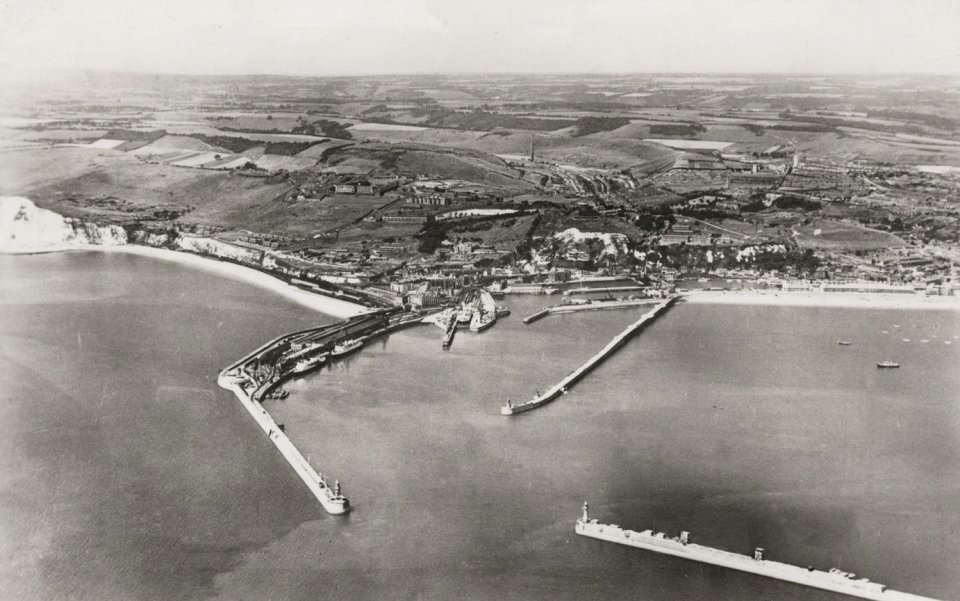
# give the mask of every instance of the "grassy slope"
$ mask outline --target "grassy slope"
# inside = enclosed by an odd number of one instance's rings
[[[7,195],[26,195],[30,190],[43,185],[54,186],[58,182],[81,176],[97,169],[113,165],[132,165],[138,163],[136,158],[121,152],[115,151],[68,147],[57,147],[12,151],[3,153],[0,162],[0,193]]]
[[[197,207],[184,217],[186,221],[256,229],[258,223],[238,221],[232,217],[240,210],[261,205],[285,191],[290,185],[268,183],[263,179],[242,177],[226,173],[141,163],[132,156],[116,152],[68,148],[55,148],[48,150],[6,154],[1,178],[3,194],[23,194],[37,201],[39,205],[72,216],[105,216],[106,212],[88,200],[112,197],[123,201],[128,210],[122,217],[130,218],[149,213],[155,209],[181,209]]]

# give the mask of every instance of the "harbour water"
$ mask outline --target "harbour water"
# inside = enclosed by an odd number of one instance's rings
[[[745,599],[843,599],[837,595],[578,537],[571,528],[584,500],[602,521],[668,531],[690,530],[694,542],[745,553],[761,545],[769,558],[787,563],[841,568],[901,590],[943,599],[960,598],[960,342],[960,316],[957,312],[678,304],[565,395],[541,410],[504,420],[498,409],[506,399],[524,400],[556,383],[645,310],[573,313],[523,325],[521,318],[545,304],[545,297],[507,297],[513,314],[483,333],[463,332],[445,352],[437,329],[426,326],[396,333],[291,384],[289,398],[265,404],[299,449],[342,479],[354,511],[338,518],[324,513],[232,395],[216,387],[217,370],[275,335],[326,321],[314,313],[247,285],[145,258],[103,253],[0,257],[0,597],[21,599],[180,598],[315,599],[327,593],[345,599]],[[900,370],[877,370],[878,359],[898,360]]]

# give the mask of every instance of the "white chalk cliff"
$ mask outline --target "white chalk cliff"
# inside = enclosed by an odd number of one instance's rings
[[[113,225],[100,226],[67,218],[48,210],[39,208],[29,199],[21,197],[0,197],[0,253],[43,252],[78,247],[84,245],[115,245],[128,243],[126,233],[121,227]]]

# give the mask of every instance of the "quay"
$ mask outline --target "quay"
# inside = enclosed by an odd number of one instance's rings
[[[668,309],[675,302],[678,297],[674,296],[660,302],[614,338],[596,354],[589,359],[583,364],[545,392],[524,403],[514,405],[509,400],[501,409],[501,414],[507,416],[525,412],[542,406],[554,400],[566,392],[572,386],[619,348],[630,338]]]
[[[541,310],[529,316],[522,321],[526,324],[531,323],[552,314],[602,310],[621,309],[629,308],[651,304],[658,302],[658,299],[634,299],[600,300],[556,305],[545,307]]]
[[[891,590],[886,586],[835,568],[825,571],[797,566],[766,559],[762,548],[756,548],[753,557],[692,543],[689,539],[689,532],[684,531],[675,537],[668,537],[664,533],[647,530],[639,532],[622,528],[615,524],[604,524],[588,516],[588,505],[584,503],[582,516],[577,520],[575,527],[576,534],[605,541],[750,573],[811,587],[876,601],[937,601],[932,598]]]
[[[587,287],[580,287],[568,289],[563,291],[563,295],[616,292],[639,291],[646,290],[650,287],[638,285],[626,286],[602,287],[593,288]]]

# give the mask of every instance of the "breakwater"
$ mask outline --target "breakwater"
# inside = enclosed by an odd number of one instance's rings
[[[331,487],[324,476],[318,473],[303,456],[285,433],[283,426],[277,424],[260,403],[275,388],[290,378],[323,365],[322,361],[304,369],[290,368],[288,357],[335,351],[337,344],[351,340],[361,345],[374,338],[421,323],[422,317],[385,314],[381,312],[366,314],[335,324],[313,328],[283,335],[271,340],[221,371],[218,378],[218,385],[234,393],[312,493],[330,514],[344,514],[351,508],[348,499],[341,494],[339,480]],[[290,352],[294,344],[300,345],[303,349]]]
[[[615,337],[597,353],[583,364],[545,392],[524,403],[514,405],[508,400],[506,405],[501,408],[501,415],[513,415],[531,410],[542,406],[554,400],[561,395],[625,343],[630,338],[669,308],[676,301],[677,297],[671,297],[655,305],[652,310],[646,313]]]
[[[876,601],[936,601],[931,598],[888,589],[886,586],[835,568],[826,571],[802,567],[766,559],[762,548],[755,549],[753,557],[689,542],[689,532],[682,532],[676,537],[669,537],[662,533],[646,530],[640,532],[624,529],[615,524],[604,524],[595,519],[590,519],[587,513],[587,504],[584,504],[582,517],[576,521],[575,530],[577,534],[605,541],[750,573],[811,587]]]
[[[339,480],[331,487],[324,476],[317,473],[288,437],[281,426],[277,424],[265,409],[258,403],[254,401],[247,387],[253,388],[254,383],[246,377],[239,366],[219,373],[218,385],[233,392],[273,443],[311,492],[328,512],[335,515],[347,513],[350,508],[349,500],[341,494]]]

